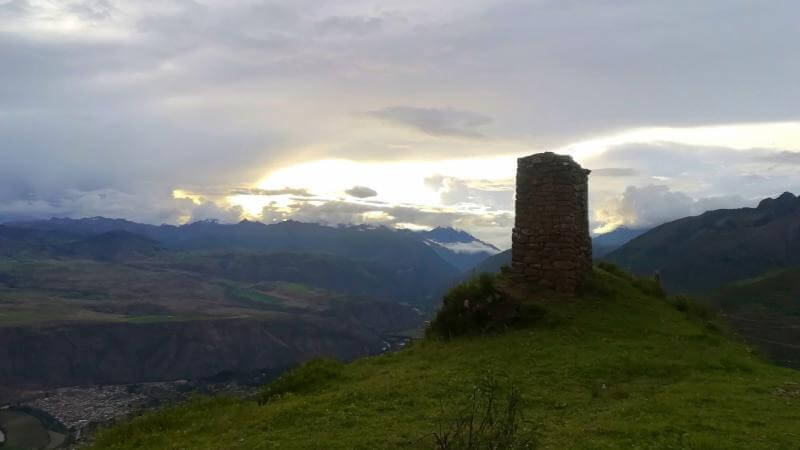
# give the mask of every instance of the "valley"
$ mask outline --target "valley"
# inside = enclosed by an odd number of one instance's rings
[[[308,252],[306,243],[290,246],[262,243],[262,239],[278,239],[257,233],[248,249],[242,248],[244,238],[223,248],[178,248],[174,241],[164,242],[117,227],[119,221],[94,219],[70,222],[60,229],[0,225],[0,398],[0,404],[17,404],[47,413],[73,435],[90,424],[106,422],[158,403],[178,401],[189,393],[248,390],[305,361],[323,356],[348,361],[359,357],[402,349],[430,312],[432,291],[458,272],[420,238],[382,230],[354,230],[302,225],[301,235],[334,233],[323,240],[329,252]],[[374,252],[362,253],[356,244],[337,245],[338,239],[370,239],[387,235],[385,244],[372,245]],[[203,229],[235,234],[240,228],[206,223]],[[41,428],[17,410],[13,419],[30,424],[30,430]],[[20,430],[5,436],[16,443]],[[253,224],[243,222],[242,226],[252,233]],[[146,385],[147,396],[135,390]],[[281,225],[283,239],[288,232],[286,225]]]
[[[329,227],[291,222],[267,226],[246,221],[235,225],[204,222],[177,227],[144,225],[125,221],[95,218],[0,225],[0,340],[6,344],[0,348],[0,403],[17,405],[3,417],[17,425],[4,435],[40,449],[92,435],[95,428],[156,406],[183,403],[196,394],[254,396],[262,386],[306,361],[323,357],[346,361],[405,349],[411,337],[418,338],[447,288],[480,272],[496,273],[510,262],[510,251],[503,252],[460,231],[439,228],[426,233],[363,227]],[[796,300],[800,294],[797,270],[790,267],[702,292],[698,298],[714,310],[719,310],[737,333],[775,362],[797,368],[800,352],[795,345],[800,317]],[[721,281],[714,273],[737,274],[716,267],[727,262],[729,251],[713,233],[731,234],[738,227],[713,225],[679,238],[663,231],[687,227],[667,224],[652,230],[623,230],[595,237],[595,258],[621,262],[641,274],[663,267],[663,283],[673,292],[696,289],[662,258],[688,256],[671,248],[695,240],[716,242],[715,247],[698,250],[709,263],[693,275]],[[783,227],[796,212],[786,195],[753,211],[713,211],[701,216],[702,223],[729,223],[721,215],[749,217],[740,232],[767,236],[753,227]],[[766,268],[792,263],[784,253],[770,257],[768,245],[763,248],[756,260],[772,261]],[[671,236],[668,246],[647,247],[664,235]],[[701,219],[687,218],[677,223],[691,223]]]

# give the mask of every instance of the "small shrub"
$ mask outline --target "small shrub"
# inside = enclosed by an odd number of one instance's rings
[[[440,415],[437,421],[437,430],[420,440],[432,440],[437,450],[511,450],[532,449],[537,447],[536,433],[525,421],[522,414],[523,400],[519,390],[513,385],[503,397],[500,384],[496,378],[487,375],[474,386],[469,396],[467,406],[456,413],[455,417],[449,417],[442,403]]]
[[[263,404],[290,392],[295,394],[309,392],[318,389],[322,387],[332,380],[340,378],[343,370],[344,365],[337,361],[329,359],[317,359],[308,362],[288,372],[273,382],[265,386],[259,394],[257,398],[259,404]]]
[[[498,289],[496,275],[484,273],[451,289],[444,297],[442,306],[426,331],[426,336],[437,336],[447,338],[469,334],[480,333],[503,328],[526,319],[534,319],[542,315],[542,309],[533,305],[523,306],[514,301]]]

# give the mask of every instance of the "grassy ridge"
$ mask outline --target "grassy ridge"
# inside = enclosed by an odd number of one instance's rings
[[[773,360],[783,365],[800,369],[800,300],[800,268],[795,267],[765,274],[757,278],[746,280],[719,288],[708,295],[707,301],[714,307],[724,311],[734,328],[760,349]]]
[[[516,386],[522,395],[525,426],[535,432],[541,445],[547,448],[796,448],[800,433],[800,373],[770,365],[714,326],[691,315],[691,309],[682,312],[665,300],[649,295],[625,276],[596,269],[592,292],[577,300],[528,299],[547,312],[535,324],[498,334],[460,338],[447,341],[428,339],[402,352],[363,359],[347,365],[312,365],[300,368],[272,387],[276,395],[262,405],[256,400],[225,397],[199,398],[186,405],[153,412],[100,432],[92,449],[182,448],[215,449],[319,448],[332,449],[433,448],[433,441],[426,437],[436,429],[436,423],[468,404],[468,397],[476,382],[492,373],[505,387]]]

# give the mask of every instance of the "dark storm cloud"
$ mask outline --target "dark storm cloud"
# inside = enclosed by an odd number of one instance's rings
[[[444,136],[479,139],[485,137],[474,128],[490,123],[493,119],[473,112],[451,109],[423,108],[404,106],[392,106],[369,112],[368,115],[388,122],[410,127],[433,136]]]
[[[353,197],[360,198],[365,198],[374,197],[378,195],[375,190],[365,186],[355,186],[346,190],[345,193]]]

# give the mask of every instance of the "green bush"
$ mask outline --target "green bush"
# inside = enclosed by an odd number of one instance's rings
[[[483,273],[453,288],[445,294],[442,305],[435,318],[430,325],[427,331],[445,337],[449,337],[466,334],[477,331],[483,331],[489,323],[490,317],[489,306],[494,303],[500,301],[501,297],[496,288],[495,276],[487,273]]]
[[[515,302],[498,288],[498,276],[487,273],[483,273],[451,289],[444,297],[442,306],[426,331],[426,336],[435,336],[447,338],[470,334],[475,334],[505,328],[524,319],[530,319],[540,317],[543,311],[534,305],[522,305]]]
[[[260,404],[264,404],[275,398],[288,393],[296,394],[301,393],[311,392],[325,386],[330,381],[340,378],[344,367],[343,363],[329,359],[315,359],[304,364],[288,372],[273,382],[265,386],[259,394],[257,399]]]

